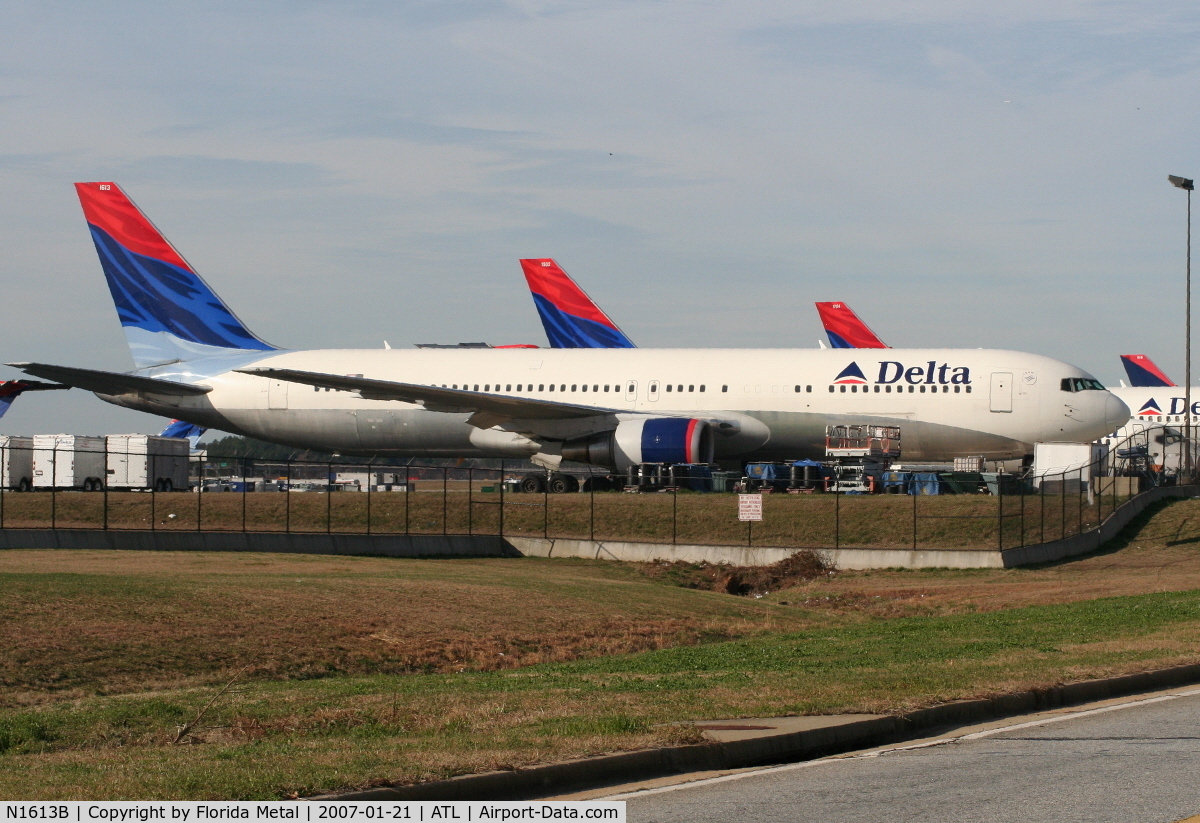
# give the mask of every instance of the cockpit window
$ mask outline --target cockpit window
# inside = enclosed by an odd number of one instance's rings
[[[1061,390],[1068,392],[1076,392],[1092,390],[1096,390],[1101,391],[1105,390],[1103,386],[1098,380],[1086,378],[1063,378],[1061,381]]]

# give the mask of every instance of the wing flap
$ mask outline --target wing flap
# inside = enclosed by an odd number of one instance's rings
[[[622,410],[502,395],[343,375],[337,375],[278,368],[254,368],[235,370],[241,373],[308,385],[358,392],[364,399],[391,400],[420,404],[430,411],[474,414],[480,422],[503,420],[552,420],[573,419],[608,415]]]
[[[66,387],[78,388],[106,395],[117,395],[144,392],[162,395],[184,396],[203,395],[213,390],[208,386],[196,385],[120,373],[36,363],[19,362],[5,364],[32,375],[56,381]]]

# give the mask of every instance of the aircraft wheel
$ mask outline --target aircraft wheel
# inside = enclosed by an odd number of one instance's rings
[[[574,490],[572,487],[574,480],[571,476],[558,473],[554,473],[549,478],[547,482],[547,490],[551,493],[557,494],[568,493]],[[574,487],[577,489],[577,482]]]
[[[527,493],[542,493],[546,490],[545,479],[542,475],[534,474],[527,474],[520,480],[520,491]]]

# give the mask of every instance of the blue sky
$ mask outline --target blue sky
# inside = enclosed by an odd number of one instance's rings
[[[74,180],[117,180],[255,332],[274,343],[299,349],[474,340],[545,343],[516,258],[555,256],[641,346],[814,346],[821,332],[812,301],[845,299],[893,346],[1003,347],[1062,357],[1115,384],[1120,353],[1146,353],[1181,381],[1185,202],[1165,175],[1199,176],[1195,103],[1200,86],[1200,14],[1193,3],[1055,2],[960,3],[509,2],[9,3],[0,5],[0,182],[0,267],[6,310],[0,340],[2,358],[126,370],[131,363],[73,192]],[[4,433],[156,431],[161,421],[74,392],[23,397],[0,423]]]

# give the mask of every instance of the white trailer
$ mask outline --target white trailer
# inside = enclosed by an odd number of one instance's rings
[[[141,489],[159,491],[187,490],[189,486],[189,462],[190,442],[183,438],[172,438],[140,434],[107,435],[107,484],[110,489]]]
[[[16,436],[0,436],[0,488],[27,491],[32,489],[33,469],[32,438]]]
[[[85,491],[103,491],[106,471],[105,462],[105,438],[98,437],[58,434],[56,435],[33,435],[33,489],[81,489]]]

